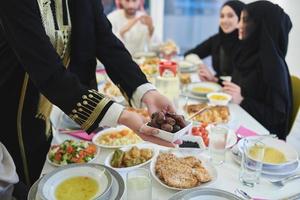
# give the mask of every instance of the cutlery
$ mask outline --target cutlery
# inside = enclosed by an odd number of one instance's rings
[[[189,117],[187,120],[188,121],[192,119],[196,116],[205,111],[209,108],[212,107],[208,105],[204,107]]]
[[[236,194],[240,194],[244,199],[245,197],[245,200],[268,200],[266,199],[260,198],[256,198],[252,197],[244,191],[240,189],[237,188],[235,191]]]
[[[296,174],[289,176],[280,180],[275,181],[271,181],[270,179],[270,183],[272,183],[274,185],[281,187],[283,187],[285,184],[286,183],[293,180],[300,178],[300,174]]]

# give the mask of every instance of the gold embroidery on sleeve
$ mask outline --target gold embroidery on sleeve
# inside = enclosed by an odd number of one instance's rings
[[[72,114],[69,115],[70,119],[71,118],[80,125],[82,129],[86,130],[90,128],[96,120],[104,108],[110,101],[110,99],[99,93],[95,90],[89,90],[87,95],[83,95],[82,97],[82,101],[76,104],[76,108],[72,110]]]

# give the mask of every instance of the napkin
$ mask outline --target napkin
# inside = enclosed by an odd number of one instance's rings
[[[237,136],[240,138],[242,138],[252,136],[256,136],[257,134],[257,133],[243,126],[240,126],[236,131]]]
[[[77,138],[88,141],[92,141],[93,136],[94,138],[95,133],[93,133],[89,134],[82,130],[67,131],[63,131],[63,130],[59,132],[62,134],[68,134]]]
[[[13,184],[17,183],[19,180],[13,160],[7,150],[4,145],[0,142],[0,199],[5,199],[12,191],[11,189]]]

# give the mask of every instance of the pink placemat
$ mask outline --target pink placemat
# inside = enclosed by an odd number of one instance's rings
[[[237,136],[240,138],[242,138],[251,136],[255,136],[258,134],[252,130],[249,129],[243,126],[240,126],[236,131]]]
[[[60,131],[60,134],[67,134],[83,140],[90,141],[92,141],[93,136],[94,138],[95,133],[93,133],[89,134],[82,130],[75,130],[73,131]]]
[[[94,133],[88,134],[85,132],[77,132],[73,133],[67,133],[73,136],[84,140],[91,141],[92,141],[92,137],[93,138],[95,134]]]

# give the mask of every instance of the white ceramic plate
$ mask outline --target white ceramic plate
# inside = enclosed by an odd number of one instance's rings
[[[296,150],[293,147],[282,140],[276,139],[270,137],[256,136],[247,137],[247,139],[249,139],[254,140],[259,139],[259,141],[263,142],[266,146],[274,148],[280,150],[285,156],[287,160],[286,162],[278,164],[274,164],[263,162],[263,165],[265,168],[274,169],[280,168],[294,163],[298,161],[298,154]],[[245,138],[243,138],[237,143],[239,151],[242,151],[242,145]]]
[[[172,196],[169,200],[212,200],[212,199],[215,200],[241,200],[243,199],[239,197],[234,194],[219,189],[211,188],[194,188],[196,189],[192,189],[179,192]]]
[[[97,141],[99,137],[103,136],[103,135],[111,133],[116,131],[120,131],[126,129],[130,129],[127,127],[122,125],[114,128],[108,128],[103,130],[99,132],[94,136],[92,140],[94,144],[100,147],[107,148],[120,148],[128,146],[132,146],[138,144],[138,143],[142,143],[144,142],[140,137],[140,141],[136,143],[119,144],[112,145],[102,144]]]
[[[98,84],[98,88],[99,92],[100,92],[107,95],[111,98],[118,103],[124,103],[125,101],[125,99],[123,95],[115,96],[109,92],[104,92],[104,90],[105,82],[101,84]]]
[[[142,144],[133,145],[136,146],[140,149],[147,148],[152,150],[152,158],[143,163],[131,167],[117,168],[112,167],[110,163],[113,156],[114,152],[110,153],[105,160],[104,164],[109,167],[119,172],[125,172],[133,170],[143,166],[151,162],[152,159],[157,156],[157,155],[159,151],[154,145],[146,143]],[[129,146],[131,147],[125,147],[119,149],[123,151],[128,151],[134,146]]]
[[[204,96],[208,94],[208,93],[215,92],[219,92],[222,88],[219,84],[212,82],[200,82],[198,83],[193,83],[188,85],[188,92],[189,90],[192,94],[200,96]],[[194,91],[193,89],[199,87],[207,89],[211,91],[204,92],[202,92]]]
[[[207,158],[201,155],[202,150],[197,151],[196,149],[180,148],[182,149],[174,149],[166,150],[162,150],[159,152],[166,153],[172,153],[178,157],[194,156],[200,160],[201,160],[201,164],[205,167],[212,178],[212,180],[206,183],[201,183],[201,185],[196,187],[195,188],[207,186],[213,183],[217,178],[217,172],[215,168]],[[178,188],[169,186],[167,185],[158,178],[155,172],[155,165],[157,158],[159,154],[151,161],[150,168],[151,173],[155,180],[163,186],[169,189],[176,190],[188,190],[186,189]]]
[[[155,52],[136,52],[133,56],[134,58],[149,57],[153,57],[157,56]]]
[[[46,157],[47,162],[54,166],[58,167],[72,164],[74,163],[66,164],[59,164],[55,163],[50,160],[48,155],[49,153],[49,151]],[[94,154],[94,158],[87,162],[85,163],[90,163],[94,161],[99,155],[100,151],[100,148],[97,147],[97,151],[95,155]]]
[[[228,133],[226,145],[226,149],[228,149],[234,146],[237,142],[237,136],[234,131],[235,130],[229,129],[228,128]],[[192,127],[189,132],[189,135],[193,136],[192,133]],[[206,129],[207,129],[209,135],[209,131],[210,125],[208,125]],[[197,137],[201,137],[201,139],[203,138],[200,136]],[[204,143],[202,140],[203,143],[204,145]],[[198,124],[197,126],[199,126]]]
[[[96,180],[99,186],[99,190],[94,197],[95,198],[102,196],[106,196],[110,189],[112,185],[112,177],[109,171],[100,165],[98,166],[86,164],[73,164],[64,167],[58,168],[50,173],[44,176],[41,180],[38,186],[38,194],[44,199],[52,200],[56,200],[55,195],[55,191],[58,185],[67,179],[74,177],[83,176],[91,178]]]
[[[193,72],[197,71],[198,68],[197,65],[194,64],[188,61],[182,60],[184,61],[179,61],[178,66],[179,64],[179,70],[184,73]]]
[[[100,165],[105,168],[111,173],[112,177],[112,185],[110,197],[111,198],[107,198],[107,200],[111,200],[122,199],[123,196],[125,191],[125,184],[124,180],[120,174],[114,170],[110,168],[103,165]],[[41,200],[40,196],[37,194],[38,186],[38,185],[42,178],[40,178],[33,184],[29,191],[27,198],[29,200]],[[94,164],[92,165],[99,166],[99,164],[98,164]]]
[[[263,165],[262,172],[262,174],[272,176],[284,176],[292,174],[297,171],[299,166],[299,162],[297,160],[296,162],[289,165],[283,166],[285,167],[278,168],[273,169],[267,168]],[[239,164],[240,164],[241,160],[241,156],[239,155],[235,155],[237,154],[233,152],[235,148],[238,148],[237,145],[231,149],[231,153],[233,157],[233,160]]]

